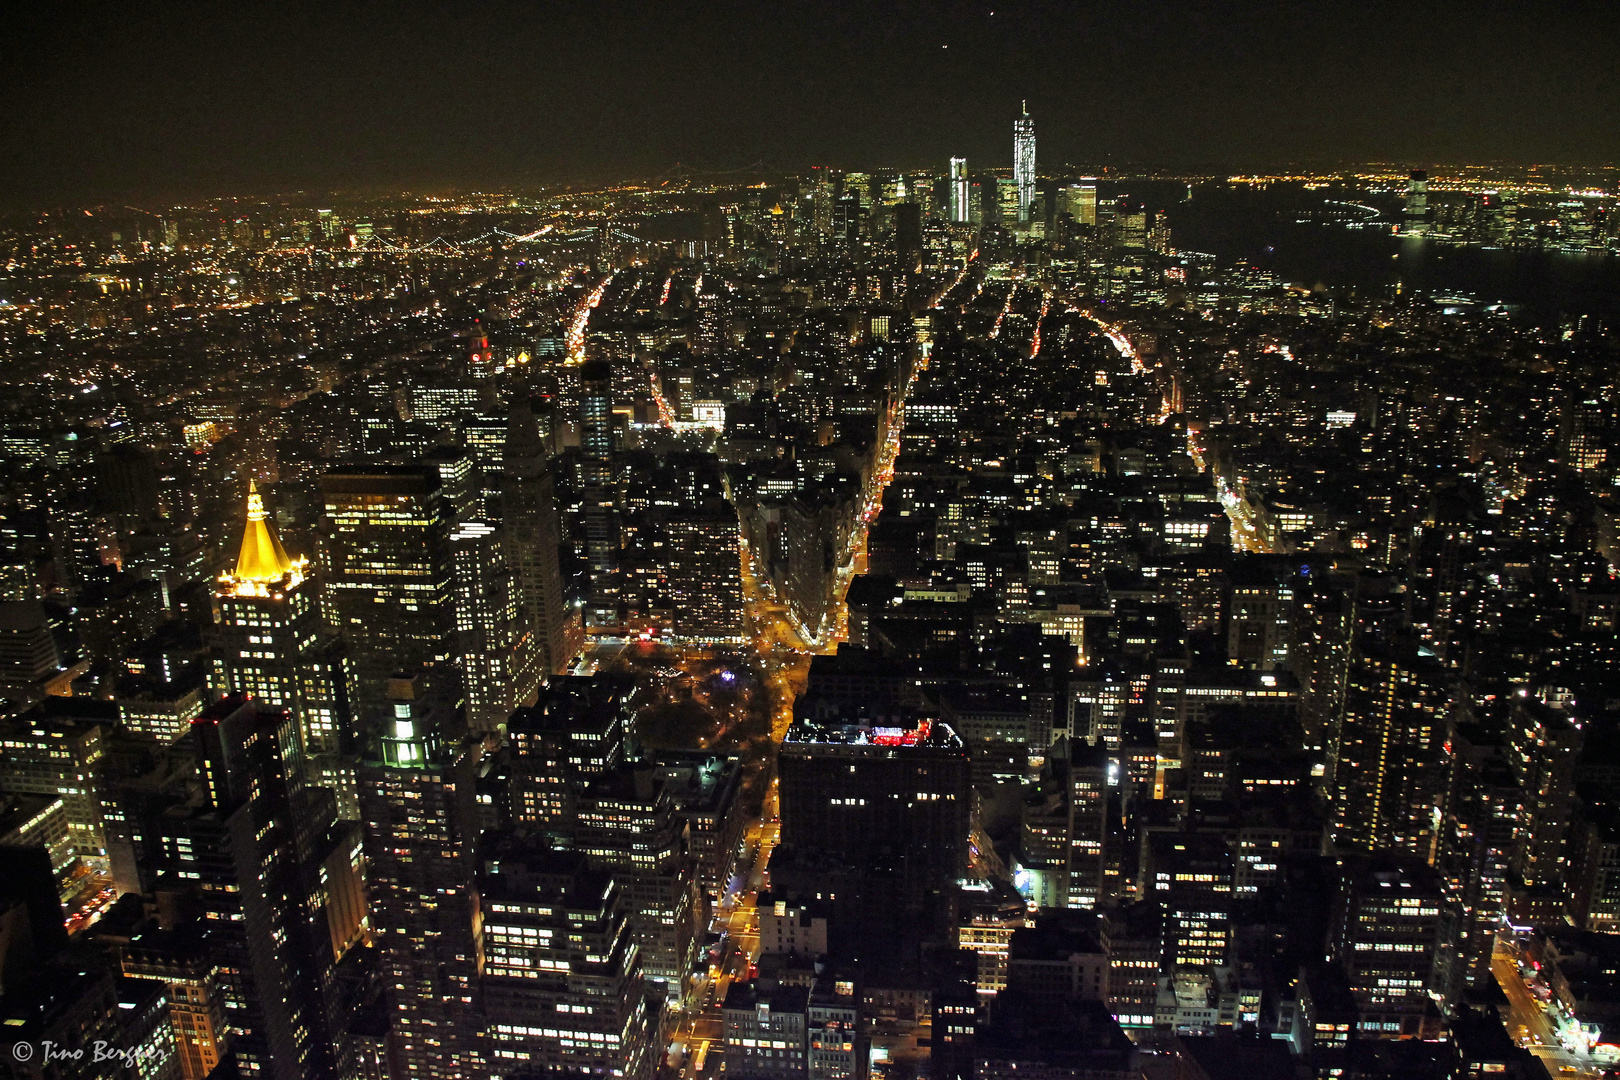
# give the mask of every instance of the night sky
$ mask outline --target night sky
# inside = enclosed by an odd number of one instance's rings
[[[13,207],[240,192],[584,181],[660,174],[676,163],[721,170],[763,160],[769,168],[936,166],[955,153],[990,166],[1010,163],[1010,123],[1024,97],[1036,119],[1042,163],[1208,165],[1237,168],[1374,159],[1431,162],[1495,159],[1587,163],[1620,160],[1620,4],[1610,3],[1038,3],[912,4],[872,0],[853,4],[595,3],[115,4],[46,2],[10,10],[0,52],[0,204]]]

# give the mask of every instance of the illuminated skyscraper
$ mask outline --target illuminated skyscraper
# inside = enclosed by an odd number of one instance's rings
[[[870,209],[872,204],[870,192],[871,178],[870,174],[859,172],[849,172],[843,175],[842,186],[842,195],[847,196],[852,196],[857,199],[863,211]]]
[[[1425,170],[1413,170],[1409,176],[1404,208],[1405,221],[1402,231],[1414,235],[1425,235],[1428,231],[1427,198],[1427,175]]]
[[[594,867],[609,871],[624,890],[631,931],[640,949],[643,975],[673,998],[680,998],[701,936],[704,906],[697,884],[696,866],[687,844],[687,826],[670,790],[651,763],[627,764],[599,774],[579,796],[572,831],[572,846],[588,855]]]
[[[820,243],[826,238],[831,226],[831,210],[834,193],[834,185],[828,170],[822,167],[813,168],[808,180],[800,184],[795,216],[800,243],[812,246]]]
[[[1108,830],[1108,777],[1112,761],[1105,748],[1076,742],[1072,747],[1068,776],[1069,793],[1068,906],[1074,908],[1094,908],[1100,906],[1105,894],[1107,863],[1104,849]]]
[[[80,855],[97,858],[106,856],[103,809],[97,796],[97,774],[104,766],[109,725],[86,718],[50,717],[41,706],[32,711],[11,719],[0,730],[0,741],[4,748],[4,758],[0,762],[0,791],[9,794],[36,794],[62,798],[66,812],[69,834]]]
[[[667,535],[664,545],[668,597],[673,613],[670,629],[676,641],[741,643],[743,636],[738,520],[734,508],[720,499],[709,505],[669,516],[667,523]]]
[[[475,460],[468,450],[458,446],[446,445],[436,447],[422,458],[422,464],[437,472],[440,479],[442,498],[446,505],[446,512],[453,523],[477,517],[481,493]]]
[[[209,955],[201,934],[151,928],[138,932],[121,952],[121,964],[124,974],[138,979],[153,979],[166,983],[169,989],[169,1013],[180,1066],[180,1080],[205,1080],[213,1072],[225,1050],[226,1039],[223,973]]]
[[[612,407],[612,367],[605,361],[588,362],[581,370],[580,427],[581,450],[585,457],[593,461],[604,461],[610,457],[614,449]]]
[[[1106,748],[1060,737],[1047,754],[1040,778],[1027,795],[1021,840],[1019,889],[1026,897],[1044,907],[1096,908],[1103,899],[1107,875],[1104,848],[1108,830],[1108,776],[1112,760]]]
[[[1061,209],[1070,214],[1076,224],[1095,226],[1097,222],[1097,189],[1095,180],[1091,178],[1082,178],[1081,183],[1068,186],[1063,192],[1063,204]]]
[[[244,692],[266,705],[287,709],[297,721],[304,751],[310,755],[344,750],[349,730],[352,673],[339,643],[323,638],[319,594],[305,557],[291,558],[282,546],[255,485],[250,481],[243,539],[234,571],[221,575],[213,592],[215,621],[208,678],[212,697]]]
[[[970,220],[970,186],[966,158],[954,157],[950,159],[949,195],[948,212],[950,221],[954,224],[967,224]]]
[[[489,1023],[490,1068],[497,1075],[569,1074],[643,1078],[653,1072],[657,1017],[643,991],[640,951],[629,926],[623,884],[607,871],[590,869],[582,853],[551,850],[545,841],[511,834],[488,834],[483,845],[480,891],[484,906],[487,961],[482,982]]]
[[[591,574],[590,595],[586,611],[586,624],[593,630],[610,629],[619,623],[619,593],[618,570],[620,540],[615,495],[612,483],[613,430],[612,403],[612,369],[605,361],[593,361],[582,367],[580,404],[581,468],[587,555]]]
[[[453,698],[425,693],[419,677],[388,680],[390,715],[380,721],[371,754],[360,769],[371,924],[383,969],[391,1037],[400,1076],[417,1080],[468,1080],[485,1075],[479,973],[485,967],[474,854],[479,828],[475,786],[479,762],[479,744],[456,742],[457,719]]]
[[[475,333],[471,340],[471,348],[468,355],[467,370],[470,377],[479,379],[493,376],[504,366],[503,359],[490,346],[488,336],[479,320],[475,320]]]
[[[634,717],[631,682],[623,676],[600,674],[592,676],[565,676],[551,681],[532,708],[518,709],[510,719],[508,734],[514,754],[513,802],[512,815],[518,827],[534,829],[557,826],[576,817],[578,798],[594,777],[625,762]]]
[[[519,590],[507,562],[501,529],[486,521],[467,521],[460,524],[450,539],[455,580],[456,658],[462,672],[470,728],[477,733],[500,729],[514,710],[533,696],[541,675],[535,630],[519,606]]]
[[[1521,835],[1512,866],[1524,884],[1562,890],[1569,867],[1568,846],[1569,824],[1576,812],[1576,769],[1584,742],[1582,719],[1567,710],[1531,697],[1517,697],[1512,704],[1509,725],[1509,758],[1524,794]]]
[[[858,243],[862,209],[858,196],[853,192],[845,191],[834,204],[832,222],[832,241],[846,252],[853,250]]]
[[[1121,199],[1115,203],[1115,239],[1120,246],[1136,249],[1147,249],[1148,220],[1146,208],[1140,204]]]
[[[1442,803],[1447,780],[1443,750],[1444,728],[1440,721],[1449,691],[1444,672],[1432,657],[1423,656],[1411,642],[1384,646],[1370,642],[1357,646],[1349,667],[1342,718],[1330,746],[1333,802],[1332,839],[1337,848],[1369,851],[1386,847],[1427,858],[1432,845],[1436,810]]]
[[[508,439],[509,418],[502,415],[482,415],[463,419],[460,428],[461,442],[471,457],[477,474],[474,482],[478,495],[478,514],[493,514],[500,503],[504,456]]]
[[[1456,991],[1459,972],[1455,948],[1459,914],[1434,870],[1421,859],[1380,854],[1363,863],[1347,862],[1344,871],[1345,899],[1332,932],[1333,945],[1343,966],[1358,1012],[1358,1035],[1374,1038],[1414,1037],[1421,1031],[1426,1014]]]
[[[1020,191],[1019,183],[1016,177],[997,177],[995,183],[996,217],[1003,228],[1016,229],[1020,227],[1019,217]]]
[[[1036,193],[1036,145],[1033,121],[1027,111],[1027,102],[1024,102],[1022,116],[1014,123],[1014,177],[1018,192],[1018,223],[1020,227],[1027,227],[1031,221]]]
[[[320,553],[330,620],[347,640],[357,676],[356,713],[361,716],[386,706],[386,685],[391,674],[449,661],[453,650],[452,571],[449,549],[450,522],[437,472],[429,467],[385,467],[329,472],[320,479],[326,511]]]

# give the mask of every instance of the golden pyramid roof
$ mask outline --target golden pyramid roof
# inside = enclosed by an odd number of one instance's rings
[[[269,521],[263,501],[254,483],[250,478],[248,497],[247,520],[235,574],[239,580],[266,582],[281,580],[292,568],[292,563]]]

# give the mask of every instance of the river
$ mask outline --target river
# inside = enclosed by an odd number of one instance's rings
[[[1152,209],[1168,212],[1175,248],[1213,254],[1223,266],[1240,260],[1275,273],[1284,280],[1311,286],[1381,290],[1397,286],[1409,291],[1470,294],[1482,302],[1516,305],[1527,318],[1552,325],[1562,318],[1586,314],[1620,318],[1620,257],[1533,249],[1483,249],[1394,235],[1389,228],[1396,205],[1388,196],[1372,199],[1350,188],[1306,190],[1301,184],[1280,184],[1261,189],[1217,183],[1196,185],[1188,198],[1187,185],[1163,182],[1104,182],[1100,195],[1126,195]],[[1325,199],[1370,203],[1385,210],[1381,223],[1356,230],[1340,224],[1301,224],[1296,220],[1322,208]]]

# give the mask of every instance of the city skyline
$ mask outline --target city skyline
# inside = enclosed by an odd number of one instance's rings
[[[0,217],[0,1020],[0,1076],[29,1080],[1603,1080],[1620,1077],[1620,211],[1609,10],[1507,6],[1125,5],[428,7],[408,0],[381,11],[280,6],[181,13],[87,7],[27,15],[24,76],[0,91],[0,154],[9,154],[0,200],[64,200]],[[1119,166],[1115,156],[1159,149],[1182,166]],[[1324,151],[1333,162],[1264,164],[1282,152]]]
[[[123,13],[112,27],[97,26],[88,9],[41,9],[11,37],[1,147],[16,165],[0,190],[0,203],[14,210],[115,197],[191,197],[219,191],[596,182],[687,167],[732,170],[761,160],[784,172],[823,162],[914,167],[948,153],[1003,160],[1002,117],[1026,97],[1043,121],[1046,159],[1264,169],[1286,162],[1500,160],[1596,164],[1620,157],[1612,127],[1616,90],[1600,76],[1616,42],[1616,14],[1604,4],[1516,10],[1452,4],[1407,7],[1239,5],[1216,15],[1174,3],[1088,7],[1018,3],[897,9],[791,8],[770,15],[742,7],[548,8],[549,19],[510,5],[451,16],[426,5],[397,5],[386,18],[256,4],[225,14]],[[26,42],[55,42],[50,65]],[[1399,36],[1376,31],[1395,18],[1406,28]]]

